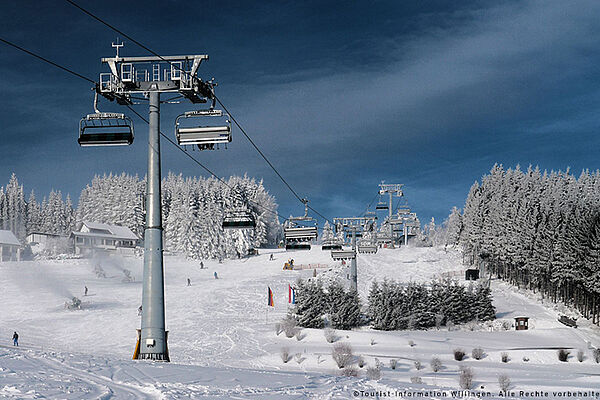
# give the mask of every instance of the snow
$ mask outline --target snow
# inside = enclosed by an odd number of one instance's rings
[[[588,342],[600,344],[598,330],[580,319],[581,329],[568,328],[557,321],[558,311],[501,282],[491,282],[498,319],[512,321],[514,316],[530,316],[530,331],[498,330],[500,322],[471,331],[466,327],[451,331],[446,330],[382,332],[364,328],[351,331],[338,331],[338,342],[347,343],[372,367],[377,360],[383,364],[381,381],[369,381],[362,370],[358,378],[341,377],[331,357],[332,344],[326,342],[322,329],[303,329],[301,340],[276,335],[274,325],[288,312],[287,287],[299,278],[312,278],[313,270],[281,270],[285,261],[292,257],[296,264],[327,264],[329,268],[318,268],[316,278],[326,282],[335,278],[346,282],[347,267],[331,260],[329,253],[314,245],[311,251],[260,250],[260,256],[237,260],[204,260],[204,270],[198,262],[172,256],[165,257],[166,315],[171,363],[151,363],[131,360],[139,321],[137,313],[141,297],[142,259],[109,258],[88,260],[82,259],[0,263],[0,305],[0,398],[64,398],[68,399],[147,398],[295,398],[348,399],[357,390],[429,391],[458,389],[458,369],[461,364],[473,367],[475,387],[498,397],[498,375],[504,373],[510,377],[513,391],[526,390],[568,391],[595,390],[600,386],[599,366],[591,358]],[[428,282],[443,275],[464,276],[460,255],[437,248],[413,248],[409,247],[358,256],[359,293],[364,302],[373,280],[393,279],[404,282]],[[83,299],[82,310],[66,311],[63,303],[75,296]],[[571,349],[569,363],[557,361],[557,348]],[[441,358],[444,368],[435,374],[428,364],[433,356]],[[452,350],[462,347],[468,355],[464,362],[453,361]],[[474,347],[482,347],[487,355],[481,360],[475,360],[469,355]],[[279,354],[284,347],[289,348],[292,359],[284,365]],[[267,286],[274,291],[275,308],[267,307]],[[20,348],[13,347],[10,339],[14,330],[20,334]],[[98,277],[93,270],[98,263],[106,273],[106,278]],[[586,358],[581,364],[575,358],[578,349],[585,350]],[[136,281],[123,280],[125,269],[131,271]],[[423,385],[410,383],[410,377],[422,377]],[[502,352],[509,352],[509,363],[501,363]],[[390,359],[398,359],[397,369],[391,370]],[[419,360],[424,368],[417,372],[414,360]],[[84,285],[89,288],[89,296],[83,296]],[[268,261],[272,252],[276,260]],[[212,277],[216,270],[220,279]]]
[[[21,246],[21,244],[13,233],[9,230],[0,230],[0,244],[19,246]]]

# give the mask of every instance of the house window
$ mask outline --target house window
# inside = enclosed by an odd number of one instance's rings
[[[84,239],[81,237],[77,237],[76,240],[77,243],[80,244],[84,243]]]

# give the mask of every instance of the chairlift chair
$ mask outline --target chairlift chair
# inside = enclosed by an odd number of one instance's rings
[[[358,245],[358,252],[361,253],[370,253],[372,254],[377,253],[378,248],[377,244],[369,242],[364,243],[363,244],[361,240]]]
[[[331,257],[335,260],[348,260],[355,259],[356,257],[356,252],[353,250],[343,250],[339,249],[341,250],[332,250],[331,253]]]
[[[180,115],[176,119],[175,134],[179,145],[195,145],[201,150],[213,150],[216,144],[226,144],[232,141],[231,132],[231,122],[229,116],[220,110],[211,109],[203,110],[190,111]],[[221,125],[185,126],[182,125],[182,121],[187,119],[200,118],[205,119],[205,117],[225,117],[225,124]]]
[[[226,213],[223,219],[222,224],[222,229],[252,229],[256,227],[256,223],[254,218],[251,212],[244,208],[239,208],[230,211]]]
[[[78,143],[82,146],[113,146],[132,145],[134,138],[133,120],[121,113],[101,112],[98,109],[98,92],[94,92],[94,113],[88,115],[80,120]]]
[[[378,202],[376,206],[376,210],[388,210],[388,206],[386,202]]]

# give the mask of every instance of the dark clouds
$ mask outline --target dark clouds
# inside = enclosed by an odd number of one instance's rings
[[[453,205],[461,206],[471,183],[497,162],[509,165],[533,163],[547,169],[600,167],[592,149],[597,148],[597,69],[600,34],[600,4],[594,1],[492,2],[461,3],[460,8],[448,9],[448,2],[407,5],[385,2],[338,4],[315,2],[210,3],[194,4],[176,1],[151,6],[137,5],[135,16],[123,12],[121,2],[81,3],[162,54],[209,53],[212,59],[200,69],[206,77],[215,76],[220,83],[218,94],[278,168],[301,195],[311,196],[313,206],[329,217],[361,213],[372,197],[380,180],[405,183],[406,198],[423,220],[444,218]],[[91,95],[86,84],[3,47],[0,53],[0,86],[2,90],[0,164],[6,178],[14,171],[27,187],[46,194],[52,187],[69,192],[75,197],[93,174],[111,170],[145,174],[144,125],[139,121],[135,145],[130,149],[78,149],[74,132],[79,116],[91,111]],[[94,78],[101,70],[100,57],[112,54],[109,44],[117,36],[68,5],[46,10],[36,4],[12,5],[6,14],[8,28],[3,35]],[[263,178],[282,206],[283,215],[302,209],[238,132],[229,150],[195,155],[221,175],[245,173]],[[201,171],[165,145],[163,170],[199,175]],[[163,107],[162,129],[170,134],[174,116],[189,105]],[[144,54],[128,43],[125,54]],[[23,68],[14,68],[15,59]]]

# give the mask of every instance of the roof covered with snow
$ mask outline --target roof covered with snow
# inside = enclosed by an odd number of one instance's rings
[[[21,246],[21,244],[17,238],[11,231],[7,230],[0,230],[0,244],[8,245]]]
[[[93,222],[83,221],[82,224],[92,231],[89,233],[94,233],[93,230],[97,230],[106,231],[115,237],[122,239],[126,239],[137,240],[138,238],[129,228],[122,226],[99,223]],[[98,236],[104,236],[103,234]]]

